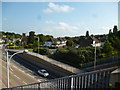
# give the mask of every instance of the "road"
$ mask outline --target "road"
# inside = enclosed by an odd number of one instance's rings
[[[34,65],[33,63],[29,62],[23,58],[20,57],[16,55],[13,59],[17,62],[22,66],[23,66],[33,72],[34,75],[42,77],[42,76],[38,75],[37,71],[42,68],[42,67]],[[49,72],[50,74],[47,78],[49,79],[53,79],[57,77],[53,75],[51,75],[53,74]],[[43,77],[43,78],[44,78],[45,77]]]
[[[10,87],[20,86],[21,85],[25,85],[33,83],[41,82],[47,80],[44,78],[42,78],[38,76],[38,78],[36,75],[32,74],[32,72],[27,69],[23,67],[22,67],[15,62],[13,61],[11,61],[10,64]],[[1,83],[0,84],[3,84],[1,86],[2,88],[6,88],[7,86],[7,78],[6,65],[6,61],[1,59],[0,60],[1,63],[0,66],[2,70],[2,71],[0,75],[0,81]]]
[[[20,65],[25,67],[34,72],[35,76],[36,75],[38,70],[42,68],[46,69],[49,73],[50,75],[46,78],[48,79],[61,78],[59,77],[68,76],[72,74],[73,73],[71,73],[56,66],[48,63],[43,60],[42,60],[39,58],[37,58],[33,56],[25,54],[18,54],[20,55],[15,55],[17,56],[13,57],[14,60],[20,64]],[[38,65],[36,65],[35,61],[36,63],[36,60]],[[61,71],[62,73],[65,75],[61,75]],[[56,72],[57,70],[57,74]]]
[[[23,85],[34,83],[45,81],[48,81],[46,80],[57,78],[62,77],[64,76],[59,73],[53,72],[56,70],[57,72],[61,72],[65,74],[64,75],[68,76],[68,75],[72,74],[71,73],[65,70],[63,70],[60,68],[58,68],[58,67],[47,63],[42,60],[39,59],[34,57],[35,56],[30,56],[26,54],[18,54],[20,55],[15,55],[10,62],[10,87],[13,87]],[[1,52],[2,58],[0,59],[1,64],[0,65],[2,73],[0,75],[0,82],[2,83],[1,87],[2,85],[2,88],[6,88],[7,86],[7,78],[6,63],[6,58],[4,58],[3,59],[3,55],[5,57],[5,55],[6,55],[4,51],[2,52]],[[44,77],[37,74],[38,69],[44,68],[43,67],[43,66],[47,68],[45,68],[49,73],[50,75],[46,78],[44,78]],[[30,60],[36,60],[40,61],[39,64],[40,65],[34,65],[36,64],[28,61]],[[9,53],[10,56],[10,54],[12,55],[13,53]],[[49,69],[51,68],[55,70],[53,70]],[[0,50],[1,51],[2,51],[2,49]]]

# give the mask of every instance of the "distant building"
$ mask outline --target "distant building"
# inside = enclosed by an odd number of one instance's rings
[[[41,46],[50,47],[55,47],[66,46],[66,44],[67,40],[64,38],[62,38],[58,37],[60,38],[51,38],[46,41],[44,45]]]
[[[5,41],[6,40],[0,39],[0,44],[4,43]]]
[[[101,41],[96,38],[97,37],[91,36],[90,37],[80,38],[79,43],[79,48],[84,47],[91,46],[95,47],[96,44],[96,47],[101,47],[102,45]]]

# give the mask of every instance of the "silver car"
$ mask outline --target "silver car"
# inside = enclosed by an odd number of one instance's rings
[[[45,77],[49,76],[49,74],[46,70],[42,69],[41,69],[37,71],[39,72],[38,73],[43,76]]]

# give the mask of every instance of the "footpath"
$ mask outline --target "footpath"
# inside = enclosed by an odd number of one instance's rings
[[[2,78],[2,56],[3,58],[2,51],[2,46],[0,44],[0,89],[5,88],[6,88],[6,86],[3,79]]]

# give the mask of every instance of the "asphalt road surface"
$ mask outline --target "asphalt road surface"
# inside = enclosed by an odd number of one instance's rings
[[[65,76],[67,76],[73,74],[69,72],[65,70],[64,70],[52,65],[45,62],[39,58],[36,58],[36,57],[25,54],[18,54],[20,55],[15,55],[13,58],[14,60],[20,64],[20,65],[25,67],[32,71],[34,74],[35,75],[39,76],[38,75],[37,71],[40,69],[43,69],[43,66],[42,68],[43,64],[45,68],[44,69],[46,69],[49,73],[50,75],[46,78],[48,79],[52,79],[59,78]],[[39,65],[34,64],[34,63],[28,61],[32,61],[36,60],[40,61],[39,64]],[[58,72],[61,72],[65,74],[63,75],[62,75]],[[53,70],[50,70],[51,67]],[[55,72],[56,70],[57,72],[58,73]]]

